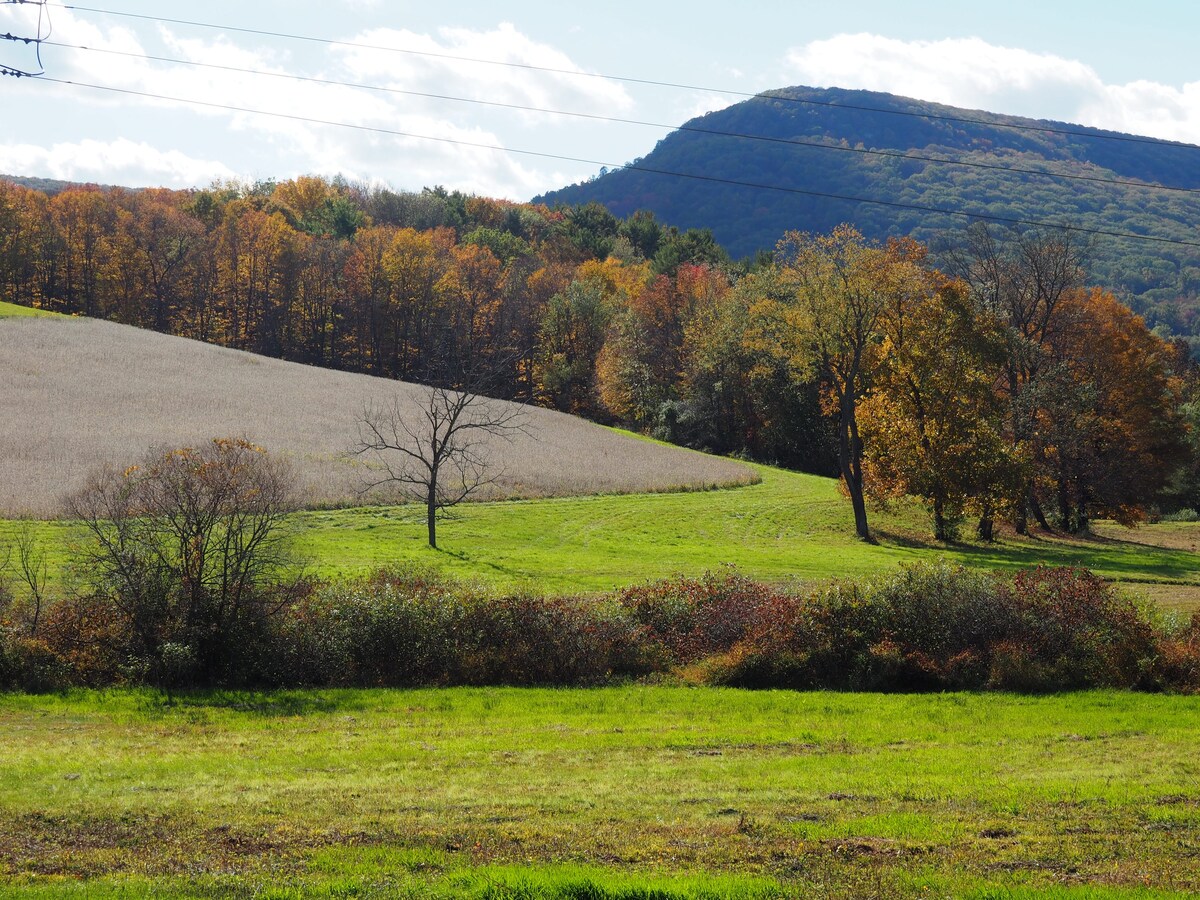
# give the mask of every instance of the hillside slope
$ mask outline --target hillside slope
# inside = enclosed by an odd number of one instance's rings
[[[97,320],[56,317],[5,317],[0,309],[0,368],[6,375],[0,395],[0,515],[54,515],[60,496],[79,487],[89,471],[101,463],[128,464],[153,445],[190,446],[217,436],[243,436],[293,460],[308,504],[317,505],[360,503],[363,471],[344,456],[357,437],[357,420],[369,401],[399,393],[404,405],[423,396],[425,388],[389,380],[310,367]],[[554,411],[530,408],[524,413],[528,432],[509,444],[497,438],[492,451],[504,473],[490,497],[531,497],[694,488],[748,482],[753,471],[737,462],[647,442]]]
[[[632,166],[537,198],[552,205],[599,201],[620,216],[643,207],[680,228],[707,227],[735,257],[773,248],[785,230],[827,231],[841,222],[852,222],[871,238],[908,234],[933,243],[966,227],[967,219],[922,210],[847,201],[812,194],[834,194],[900,204],[1066,224],[1107,231],[1130,232],[1179,241],[1200,242],[1200,193],[1167,192],[1136,184],[1103,183],[1112,180],[1200,189],[1200,147],[1128,136],[1080,126],[971,111],[874,92],[789,87],[689,121]],[[1092,278],[1146,306],[1200,291],[1200,248],[1105,237],[1096,240]],[[785,188],[783,192],[638,171],[640,167]],[[1071,175],[1069,180],[987,167],[1013,167]],[[915,156],[958,160],[972,167],[919,160]]]

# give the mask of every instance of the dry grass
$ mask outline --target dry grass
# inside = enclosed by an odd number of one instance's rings
[[[61,497],[79,487],[89,471],[106,462],[124,466],[152,445],[190,446],[217,436],[244,436],[293,461],[309,506],[362,503],[363,465],[346,457],[357,436],[357,421],[368,403],[397,393],[415,404],[425,390],[405,383],[299,365],[101,321],[82,319],[0,318],[0,366],[6,382],[0,394],[0,515],[54,516]],[[735,462],[636,439],[557,412],[531,408],[524,414],[529,433],[509,442],[493,440],[493,457],[504,474],[483,499],[694,489],[748,483],[756,479],[754,471]]]
[[[1124,528],[1112,522],[1093,522],[1092,529],[1098,536],[1151,547],[1196,552],[1200,544],[1200,522],[1159,522],[1149,527]]]

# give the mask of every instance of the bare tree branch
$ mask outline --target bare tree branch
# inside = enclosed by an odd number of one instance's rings
[[[472,391],[438,387],[427,389],[421,400],[404,404],[398,396],[368,404],[359,421],[358,440],[351,452],[372,462],[374,475],[366,478],[366,490],[389,484],[398,484],[425,503],[429,546],[436,548],[436,520],[444,511],[460,503],[483,488],[493,484],[504,474],[490,451],[495,439],[510,441],[527,430],[522,408],[511,403],[493,400]]]

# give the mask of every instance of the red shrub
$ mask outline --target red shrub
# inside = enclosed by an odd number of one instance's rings
[[[709,655],[729,650],[749,634],[762,629],[775,614],[783,595],[764,584],[752,581],[732,571],[726,571],[719,574],[709,573],[699,579],[679,577],[625,589],[617,594],[617,600],[645,630],[647,638],[661,649],[668,664],[685,664]]]

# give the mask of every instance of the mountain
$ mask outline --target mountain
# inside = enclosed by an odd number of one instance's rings
[[[692,120],[659,142],[650,154],[628,166],[535,199],[551,205],[600,202],[620,217],[645,208],[679,228],[708,228],[734,257],[771,249],[786,230],[827,231],[841,222],[851,222],[870,238],[909,234],[934,246],[959,234],[970,220],[938,210],[978,213],[1003,218],[1064,224],[1106,232],[1129,232],[1171,241],[1200,242],[1200,147],[1068,124],[972,111],[876,92],[787,87]],[[1200,247],[1097,235],[1092,256],[1092,278],[1145,309],[1200,292]],[[878,203],[855,202],[827,195],[868,199]],[[1151,186],[1158,184],[1186,189],[1168,192]],[[728,183],[768,184],[777,190]],[[1017,168],[1070,178],[1010,171]],[[645,170],[701,176],[674,177]]]
[[[21,176],[0,174],[0,179],[14,183],[43,193],[49,196],[54,196],[69,189],[81,186],[84,183],[37,177]],[[116,189],[116,185],[94,185],[104,190],[111,190]],[[121,189],[135,191],[140,189],[134,188],[123,188]]]

